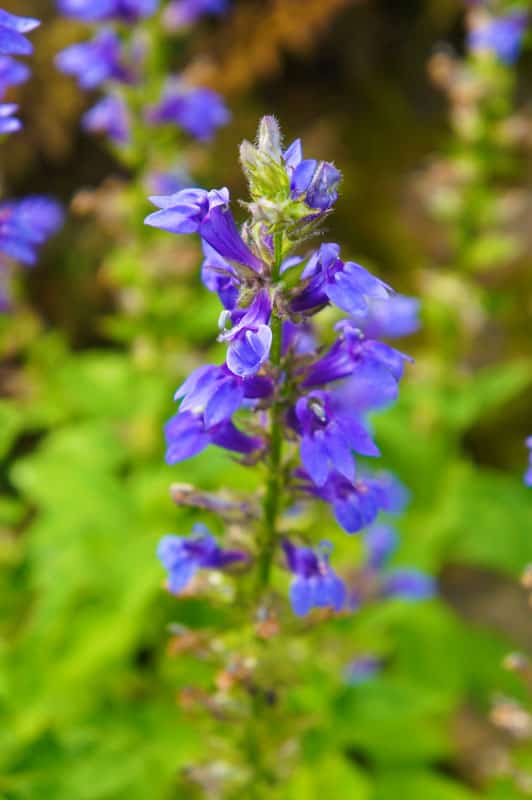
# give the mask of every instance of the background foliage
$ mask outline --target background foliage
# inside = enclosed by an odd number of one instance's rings
[[[440,598],[421,605],[393,604],[329,622],[280,665],[275,656],[288,646],[289,630],[268,642],[285,714],[265,715],[251,740],[238,704],[223,707],[228,651],[217,665],[171,635],[170,624],[177,621],[201,638],[229,612],[194,599],[175,600],[162,591],[163,574],[153,555],[156,543],[165,531],[188,529],[192,514],[173,508],[166,489],[171,480],[218,487],[253,488],[245,471],[216,451],[169,471],[163,463],[162,423],[172,412],[172,391],[189,369],[215,354],[212,342],[216,302],[201,289],[198,274],[199,250],[143,228],[147,194],[123,184],[129,172],[99,142],[78,133],[78,118],[84,99],[52,65],[53,54],[72,39],[75,26],[57,17],[46,2],[16,2],[4,6],[46,19],[38,36],[34,79],[20,94],[27,118],[27,132],[2,147],[5,194],[52,191],[73,204],[68,225],[49,246],[40,267],[20,279],[16,314],[0,320],[2,351],[0,415],[1,498],[0,503],[0,796],[10,800],[138,800],[220,796],[216,771],[190,765],[228,760],[243,769],[257,758],[267,772],[267,741],[279,724],[286,778],[271,798],[349,797],[358,800],[466,800],[478,797],[509,800],[526,796],[526,785],[504,768],[511,740],[489,723],[490,708],[497,693],[528,700],[521,683],[500,665],[509,649],[532,647],[529,608],[517,580],[532,555],[532,502],[520,479],[526,459],[522,441],[530,431],[530,261],[525,213],[519,257],[497,259],[489,274],[471,281],[459,266],[448,223],[429,214],[424,176],[433,159],[454,151],[446,97],[429,82],[426,65],[437,41],[464,47],[461,2],[240,1],[226,20],[202,25],[174,57],[190,62],[189,70],[225,93],[234,117],[210,149],[192,148],[191,160],[205,185],[230,185],[236,196],[245,195],[235,156],[239,140],[253,135],[258,115],[277,114],[289,139],[302,134],[309,153],[335,161],[344,173],[343,193],[330,226],[331,239],[342,241],[344,251],[405,293],[422,295],[424,328],[406,347],[416,356],[397,407],[377,421],[378,438],[391,466],[412,491],[412,505],[402,524],[401,561],[432,571],[440,580]],[[370,651],[382,655],[387,667],[372,682],[348,687],[341,670],[352,657]],[[489,324],[465,346],[460,320],[476,312],[478,285],[486,293]],[[514,97],[526,107],[532,83],[532,57],[524,54]],[[525,149],[512,176],[530,209],[530,160]],[[532,752],[525,741],[513,750],[518,778],[532,769]],[[348,540],[337,555],[347,563],[357,556],[357,541]],[[327,644],[342,629],[345,652],[333,652]],[[332,524],[326,513],[311,523],[325,529]],[[208,704],[212,696],[223,704],[214,714]]]

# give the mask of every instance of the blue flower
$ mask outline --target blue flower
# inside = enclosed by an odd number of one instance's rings
[[[165,171],[161,170],[152,172],[147,175],[146,183],[152,195],[171,195],[191,186],[192,180],[186,168],[183,164],[178,164],[172,168]]]
[[[19,131],[22,127],[22,123],[20,121],[15,115],[18,110],[18,104],[0,104],[0,135],[4,134],[8,134]]]
[[[261,447],[263,443],[261,439],[248,436],[237,429],[230,419],[242,406],[245,402],[269,396],[272,390],[272,385],[270,379],[258,377],[247,379],[240,378],[229,371],[225,365],[217,366],[210,365],[196,369],[175,393],[175,400],[181,400],[179,412],[166,423],[165,432],[167,446],[166,459],[168,464],[174,464],[198,454],[211,444],[244,454],[253,452]]]
[[[109,20],[113,19],[126,22],[134,22],[141,18],[148,17],[155,13],[159,5],[159,0],[58,0],[58,8],[61,13],[88,22]]]
[[[322,213],[330,210],[338,198],[338,187],[341,180],[341,174],[331,163],[312,159],[303,159],[303,155],[301,141],[298,139],[292,143],[288,149],[284,152],[283,157],[290,180],[290,191],[292,199],[303,201],[310,208]]]
[[[302,385],[308,388],[312,388],[345,378],[354,377],[361,373],[374,376],[375,386],[378,390],[380,381],[384,387],[392,380],[396,383],[401,379],[405,361],[411,360],[408,356],[386,344],[372,339],[367,339],[354,323],[345,320],[335,325],[341,336],[327,352],[306,370]]]
[[[528,468],[525,473],[524,478],[524,482],[527,487],[532,487],[532,435],[526,439],[525,444],[529,451],[529,464]]]
[[[351,319],[362,331],[367,338],[375,339],[380,338],[397,338],[407,336],[416,332],[420,326],[419,316],[420,302],[415,298],[397,294],[389,296],[385,299],[379,299],[375,298],[368,301],[366,309],[359,312],[351,312]]]
[[[479,23],[474,26],[468,37],[468,45],[473,52],[492,52],[503,62],[510,65],[516,61],[520,53],[524,34],[528,23],[528,16],[526,12],[516,11],[505,16],[481,18]]]
[[[331,607],[339,612],[344,606],[346,594],[345,586],[343,582],[335,573],[330,566],[328,549],[325,545],[318,551],[308,547],[299,547],[284,539],[283,546],[288,567],[294,576],[290,589],[290,599],[294,613],[300,616],[305,616],[313,607]]]
[[[167,31],[176,31],[194,24],[202,17],[206,15],[221,15],[226,12],[229,4],[227,0],[172,0],[165,9],[163,15],[163,22]]]
[[[2,97],[9,87],[20,84],[26,81],[30,74],[29,68],[25,65],[7,56],[0,56],[0,97]]]
[[[162,209],[149,215],[145,220],[145,224],[178,234],[197,233],[223,258],[255,272],[262,272],[264,265],[244,242],[237,227],[229,207],[229,192],[226,187],[218,190],[186,189],[170,196],[150,197],[151,202]]]
[[[329,392],[315,391],[298,399],[291,415],[291,423],[301,437],[300,448],[302,463],[307,473],[317,486],[323,486],[333,471],[337,471],[351,481],[355,479],[355,463],[352,455],[353,451],[368,456],[379,456],[379,451],[359,418],[353,406],[343,404],[342,397]]]
[[[93,89],[108,80],[112,79],[125,82],[131,80],[131,74],[122,64],[122,57],[120,40],[114,31],[109,29],[103,29],[90,41],[69,46],[57,55],[55,61],[58,68],[63,72],[77,77],[80,86],[85,89]]]
[[[61,226],[63,219],[63,212],[58,203],[45,197],[37,196],[32,196],[16,201],[7,201],[0,204],[0,253],[27,265],[32,265],[36,262],[38,248]]]
[[[435,583],[432,577],[417,570],[411,569],[402,569],[396,568],[383,575],[382,582],[382,595],[385,597],[397,597],[405,600],[416,601],[427,599],[433,596],[435,592]]]
[[[374,522],[380,511],[397,513],[403,510],[408,500],[408,493],[396,478],[388,473],[382,473],[374,475],[362,475],[351,481],[339,472],[330,473],[325,483],[321,486],[306,482],[307,474],[302,472],[303,483],[301,488],[309,494],[320,497],[331,505],[338,523],[348,534],[356,533]]]
[[[351,609],[357,608],[365,601],[395,597],[410,601],[419,601],[432,597],[437,589],[432,577],[416,569],[400,567],[390,568],[389,562],[398,545],[398,537],[396,532],[391,526],[378,524],[369,528],[363,535],[366,552],[366,558],[358,577],[349,588],[349,605]]]
[[[234,374],[244,378],[255,375],[269,356],[272,340],[272,332],[268,324],[271,313],[271,302],[267,290],[261,290],[247,309],[236,309],[231,312],[224,312],[224,320],[230,319],[233,324],[231,328],[222,332],[218,339],[228,343],[227,360],[227,366]]]
[[[152,124],[171,124],[176,125],[193,137],[201,141],[208,141],[212,139],[217,129],[229,121],[230,115],[220,95],[211,89],[188,87],[178,80],[169,80],[161,101],[156,105],[147,111],[147,120]]]
[[[199,569],[221,569],[234,563],[246,561],[248,557],[245,552],[233,550],[223,550],[218,544],[215,538],[204,525],[198,524],[193,527],[193,533],[187,537],[171,535],[164,536],[157,547],[157,555],[168,573],[168,589],[173,594],[179,594],[187,585]]]
[[[40,21],[31,18],[15,16],[0,8],[0,55],[29,55],[33,50],[33,46],[25,36],[25,34],[30,32],[40,25]]]
[[[114,95],[111,95],[103,98],[84,114],[82,120],[82,127],[86,130],[94,133],[105,134],[118,145],[123,145],[128,143],[130,138],[130,122],[129,113],[126,105],[122,98]]]
[[[330,302],[350,314],[358,314],[367,312],[370,300],[386,300],[392,291],[388,286],[355,262],[344,262],[339,258],[340,247],[335,244],[323,244],[311,258],[302,273],[301,280],[304,288],[297,293],[291,303],[291,309],[295,312],[313,311]]]

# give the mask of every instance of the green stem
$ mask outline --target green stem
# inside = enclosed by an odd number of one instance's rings
[[[281,506],[282,496],[282,477],[281,473],[283,433],[282,422],[282,404],[279,399],[277,386],[270,414],[270,446],[268,462],[268,474],[266,492],[263,508],[264,512],[264,525],[261,550],[259,555],[258,570],[259,591],[264,591],[269,584],[271,568],[278,536],[277,525],[277,520]],[[272,339],[270,359],[275,374],[280,371],[282,352],[282,320],[274,308],[271,319]],[[274,263],[272,273],[272,278],[274,283],[278,281],[282,257],[282,234],[275,234],[274,239]]]

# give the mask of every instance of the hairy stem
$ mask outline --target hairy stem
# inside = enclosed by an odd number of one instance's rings
[[[282,478],[281,474],[283,433],[282,426],[282,405],[279,398],[277,385],[275,394],[270,413],[270,446],[268,462],[268,474],[264,507],[264,518],[262,542],[259,557],[259,570],[258,579],[260,592],[264,591],[269,584],[271,568],[278,534],[277,527],[277,520],[281,506],[282,496]],[[270,359],[274,372],[278,374],[280,370],[282,351],[282,320],[274,308],[271,319],[272,341]],[[274,282],[278,281],[282,257],[282,234],[275,234],[274,239],[274,253],[273,278]]]

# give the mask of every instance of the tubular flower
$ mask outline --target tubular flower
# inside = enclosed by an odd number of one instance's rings
[[[187,537],[172,535],[165,536],[160,542],[157,549],[157,554],[168,573],[168,590],[173,594],[178,594],[183,591],[199,569],[222,569],[237,562],[245,561],[247,557],[244,552],[232,550],[223,550],[217,543],[215,538],[204,525],[196,524],[193,529],[193,533]]]
[[[21,17],[11,14],[0,8],[0,55],[28,55],[32,53],[33,49],[32,43],[24,35],[32,31],[40,25],[40,21],[32,18],[25,17]]]
[[[211,89],[187,87],[178,80],[173,79],[169,82],[159,103],[147,111],[147,121],[153,125],[166,124],[173,124],[180,128],[194,138],[200,141],[208,141],[212,139],[218,128],[226,124],[230,118],[229,112],[220,95]]]
[[[122,82],[131,80],[131,73],[122,65],[122,55],[120,41],[117,35],[111,29],[103,29],[90,41],[69,46],[56,56],[55,63],[62,72],[75,76],[78,80],[80,87],[86,89],[92,89],[111,79]]]
[[[300,616],[304,616],[310,612],[312,608],[331,607],[336,611],[340,611],[344,605],[346,594],[345,586],[343,582],[334,572],[330,566],[328,547],[323,544],[319,551],[308,547],[299,547],[284,539],[283,546],[288,568],[293,575],[290,591],[290,599],[294,613]]]

